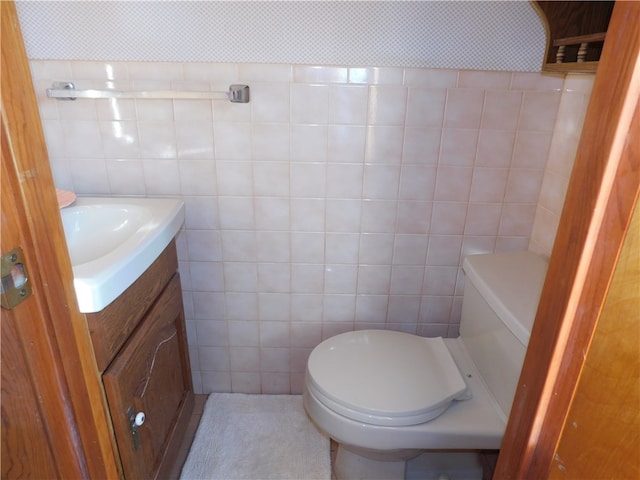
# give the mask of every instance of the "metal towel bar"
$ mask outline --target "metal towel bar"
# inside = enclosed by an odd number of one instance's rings
[[[71,82],[54,82],[51,88],[46,89],[47,96],[61,100],[75,100],[79,98],[97,99],[114,98],[147,99],[209,99],[213,100],[222,99],[226,99],[233,103],[248,103],[250,99],[250,90],[248,85],[234,84],[230,85],[228,92],[179,91],[168,90],[140,91],[100,90],[89,89],[83,90],[76,90],[75,85]]]

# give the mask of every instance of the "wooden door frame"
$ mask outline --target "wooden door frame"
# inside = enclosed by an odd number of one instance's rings
[[[14,201],[23,216],[21,236],[25,239],[25,256],[29,258],[28,268],[39,286],[40,301],[44,306],[40,322],[47,333],[55,356],[51,360],[61,380],[59,388],[68,390],[65,422],[49,424],[55,442],[56,428],[68,429],[59,433],[67,438],[77,438],[73,458],[57,458],[58,462],[67,462],[73,470],[72,462],[90,478],[117,478],[121,475],[107,407],[85,317],[79,311],[73,285],[73,275],[62,226],[53,179],[29,67],[14,2],[2,1],[0,5],[1,33],[1,84],[3,136],[3,173],[10,178],[5,179],[14,189]]]
[[[530,341],[494,476],[498,479],[539,479],[548,477],[559,439],[618,259],[639,193],[640,173],[638,113],[640,93],[640,2],[616,2],[595,81],[555,242]]]

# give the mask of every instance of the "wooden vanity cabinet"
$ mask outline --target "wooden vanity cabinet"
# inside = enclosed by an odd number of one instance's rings
[[[167,478],[175,463],[183,437],[193,411],[194,399],[187,343],[180,279],[177,268],[176,242],[172,242],[160,256],[133,285],[103,311],[87,315],[97,360],[101,370],[103,383],[123,472],[126,479],[146,479]]]

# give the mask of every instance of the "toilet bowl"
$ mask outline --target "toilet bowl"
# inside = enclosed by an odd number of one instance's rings
[[[500,448],[546,271],[547,263],[544,258],[529,252],[468,256],[462,266],[466,276],[459,338],[426,338],[394,331],[370,330],[347,332],[325,340],[314,349],[308,360],[303,391],[303,402],[308,415],[319,429],[339,443],[334,469],[338,479],[405,479],[408,460],[426,451],[468,451]]]

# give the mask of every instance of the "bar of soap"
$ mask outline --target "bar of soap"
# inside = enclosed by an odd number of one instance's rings
[[[73,192],[66,190],[56,189],[57,199],[59,208],[63,208],[68,206],[72,204],[76,200],[76,196]]]

